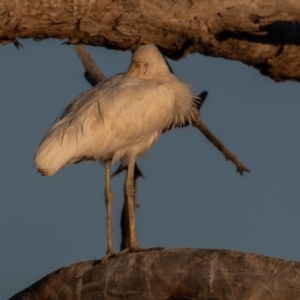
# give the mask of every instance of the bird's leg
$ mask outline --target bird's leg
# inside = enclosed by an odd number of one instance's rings
[[[133,158],[129,160],[127,173],[125,187],[127,198],[127,205],[129,224],[129,248],[133,250],[138,247],[137,236],[136,232],[135,211],[135,199],[134,201],[135,194],[134,177],[135,161]]]
[[[113,194],[111,188],[110,180],[111,180],[110,172],[110,168],[111,160],[105,160],[105,199],[107,218],[107,250],[106,254],[102,260],[102,262],[104,262],[109,258],[114,255],[113,244],[113,240],[112,219],[112,212]]]
[[[130,159],[128,164],[126,181],[125,184],[125,188],[127,199],[127,205],[129,225],[129,247],[125,249],[123,249],[120,253],[120,255],[130,252],[139,252],[157,250],[162,250],[163,248],[164,247],[146,248],[138,248],[137,236],[136,232],[135,211],[135,186],[134,182],[135,180],[134,175],[135,165],[135,161],[134,159]]]

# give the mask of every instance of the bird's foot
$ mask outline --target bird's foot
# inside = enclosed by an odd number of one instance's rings
[[[106,263],[108,260],[109,259],[116,256],[113,250],[109,250],[109,252],[108,250],[106,254],[101,260],[101,264]]]
[[[133,247],[130,247],[126,248],[119,252],[117,256],[119,256],[129,253],[144,252],[153,251],[162,250],[165,248],[163,247],[157,247],[145,248]]]

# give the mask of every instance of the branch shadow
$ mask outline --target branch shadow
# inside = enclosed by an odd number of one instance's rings
[[[231,38],[239,40],[246,40],[252,42],[265,44],[280,45],[285,44],[296,45],[300,45],[300,24],[284,21],[276,21],[272,23],[272,24],[260,27],[260,31],[257,32],[257,34],[253,34],[246,32],[224,31],[216,35],[216,39],[221,42]]]

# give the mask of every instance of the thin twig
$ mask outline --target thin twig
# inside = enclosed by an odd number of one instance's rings
[[[221,151],[227,160],[231,160],[236,166],[237,168],[237,172],[243,175],[243,172],[250,172],[250,169],[249,169],[242,164],[235,155],[228,150],[223,144],[223,143],[218,140],[208,128],[207,128],[202,120],[200,113],[199,113],[194,120],[193,125],[195,127],[199,129],[211,143]]]
[[[73,45],[86,71],[85,71],[84,75],[87,81],[93,86],[97,85],[97,84],[106,79],[105,75],[103,74],[97,65],[92,57],[89,53],[84,45]]]

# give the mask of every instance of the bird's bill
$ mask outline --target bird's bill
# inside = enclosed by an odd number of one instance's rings
[[[126,73],[128,75],[132,77],[140,77],[146,73],[148,65],[140,62],[132,61]]]

